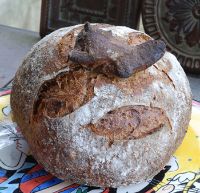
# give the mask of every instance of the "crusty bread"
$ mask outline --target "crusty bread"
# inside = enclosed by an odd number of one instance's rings
[[[11,104],[14,118],[21,129],[30,146],[32,153],[39,163],[43,165],[45,169],[61,179],[84,184],[106,187],[116,187],[146,180],[158,173],[165,165],[182,141],[187,129],[191,113],[191,93],[186,75],[174,55],[167,52],[160,60],[148,68],[135,73],[127,78],[120,78],[88,70],[69,60],[69,53],[74,47],[77,36],[82,29],[82,24],[71,27],[60,29],[47,36],[35,45],[24,60],[16,74],[13,83],[11,99]],[[148,35],[130,28],[100,24],[93,25],[106,31],[111,31],[113,35],[128,45],[138,45],[151,39]]]

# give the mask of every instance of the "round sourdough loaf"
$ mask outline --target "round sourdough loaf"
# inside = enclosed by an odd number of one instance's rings
[[[57,177],[74,182],[96,186],[108,187],[116,187],[146,180],[157,174],[165,165],[169,161],[170,157],[181,143],[187,130],[191,114],[191,93],[186,75],[174,55],[166,51],[160,60],[154,62],[150,65],[137,70],[131,67],[122,70],[118,64],[110,63],[113,68],[94,68],[99,61],[95,54],[89,63],[87,57],[78,55],[85,45],[81,43],[80,33],[85,37],[83,24],[60,29],[47,36],[37,43],[27,55],[15,76],[12,87],[11,104],[14,118],[30,146],[32,153],[38,162],[43,165],[45,169]],[[105,24],[92,24],[93,28],[99,29],[104,33],[109,32],[108,42],[100,41],[101,45],[118,40],[125,48],[119,52],[125,53],[123,61],[130,57],[126,47],[135,47],[152,39],[144,33],[123,26],[112,26]],[[109,48],[107,51],[114,60],[118,57]],[[79,51],[73,52],[75,47],[79,48]],[[125,61],[124,67],[129,62]]]

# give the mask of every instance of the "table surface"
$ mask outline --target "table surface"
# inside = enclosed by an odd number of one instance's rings
[[[23,58],[34,44],[40,40],[39,34],[35,32],[28,31],[9,27],[0,25],[0,87],[1,87],[7,83],[8,81],[12,79],[18,67],[21,63]]]
[[[12,79],[18,67],[21,63],[24,57],[34,44],[40,40],[39,33],[34,32],[5,26],[1,25],[0,26],[0,87],[4,86],[4,85]],[[189,80],[193,95],[193,99],[199,101],[200,103],[200,75],[197,75],[187,74]]]

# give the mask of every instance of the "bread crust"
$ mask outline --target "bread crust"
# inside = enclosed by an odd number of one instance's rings
[[[125,79],[114,77],[109,77],[102,74],[96,74],[83,69],[78,69],[77,65],[68,60],[68,55],[75,43],[75,39],[82,28],[82,24],[72,27],[62,28],[45,37],[33,47],[24,60],[16,74],[13,83],[11,99],[11,105],[14,118],[21,129],[30,146],[32,153],[39,163],[43,165],[45,169],[61,179],[68,180],[74,182],[103,187],[116,187],[146,180],[157,174],[163,168],[182,141],[186,133],[191,114],[191,92],[187,78],[183,70],[174,55],[166,52],[162,59],[145,70],[139,72]],[[108,134],[104,135],[100,135],[95,129],[99,131],[98,125],[98,121],[111,111],[129,106],[139,106],[145,109],[160,109],[165,115],[165,124],[159,125],[159,129],[154,130],[143,137],[129,138],[115,138],[111,140]],[[62,75],[65,77],[72,73],[77,83],[75,87],[69,86],[68,101],[72,101],[72,105],[77,104],[72,108],[58,108],[59,113],[51,112],[51,108],[44,107],[50,104],[56,108],[56,104],[41,102],[44,98],[49,99],[48,96],[56,96],[54,98],[58,99],[59,87],[59,80],[57,86],[51,82],[56,82]],[[116,36],[128,44],[135,45],[140,44],[150,39],[148,35],[126,27],[105,25],[101,24],[93,24],[105,30],[111,31],[113,36]],[[80,95],[90,96],[85,100]],[[77,96],[71,96],[69,93],[77,93]],[[49,85],[45,91],[45,84]],[[66,79],[60,78],[61,82]],[[65,101],[68,99],[60,97]],[[82,87],[77,85],[82,83]],[[88,90],[88,85],[92,85]],[[92,124],[92,129],[88,126]],[[151,121],[151,113],[149,118]]]

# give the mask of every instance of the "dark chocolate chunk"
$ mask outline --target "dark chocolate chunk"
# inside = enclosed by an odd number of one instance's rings
[[[114,36],[112,36],[112,31],[106,31],[91,25],[87,22],[84,27],[78,35],[75,44],[74,48],[69,55],[69,59],[74,62],[79,64],[87,69],[108,75],[114,75],[123,78],[127,78],[133,74],[137,72],[145,69],[149,67],[155,63],[164,55],[166,47],[164,42],[160,40],[150,40],[137,46],[129,45],[125,42]]]

